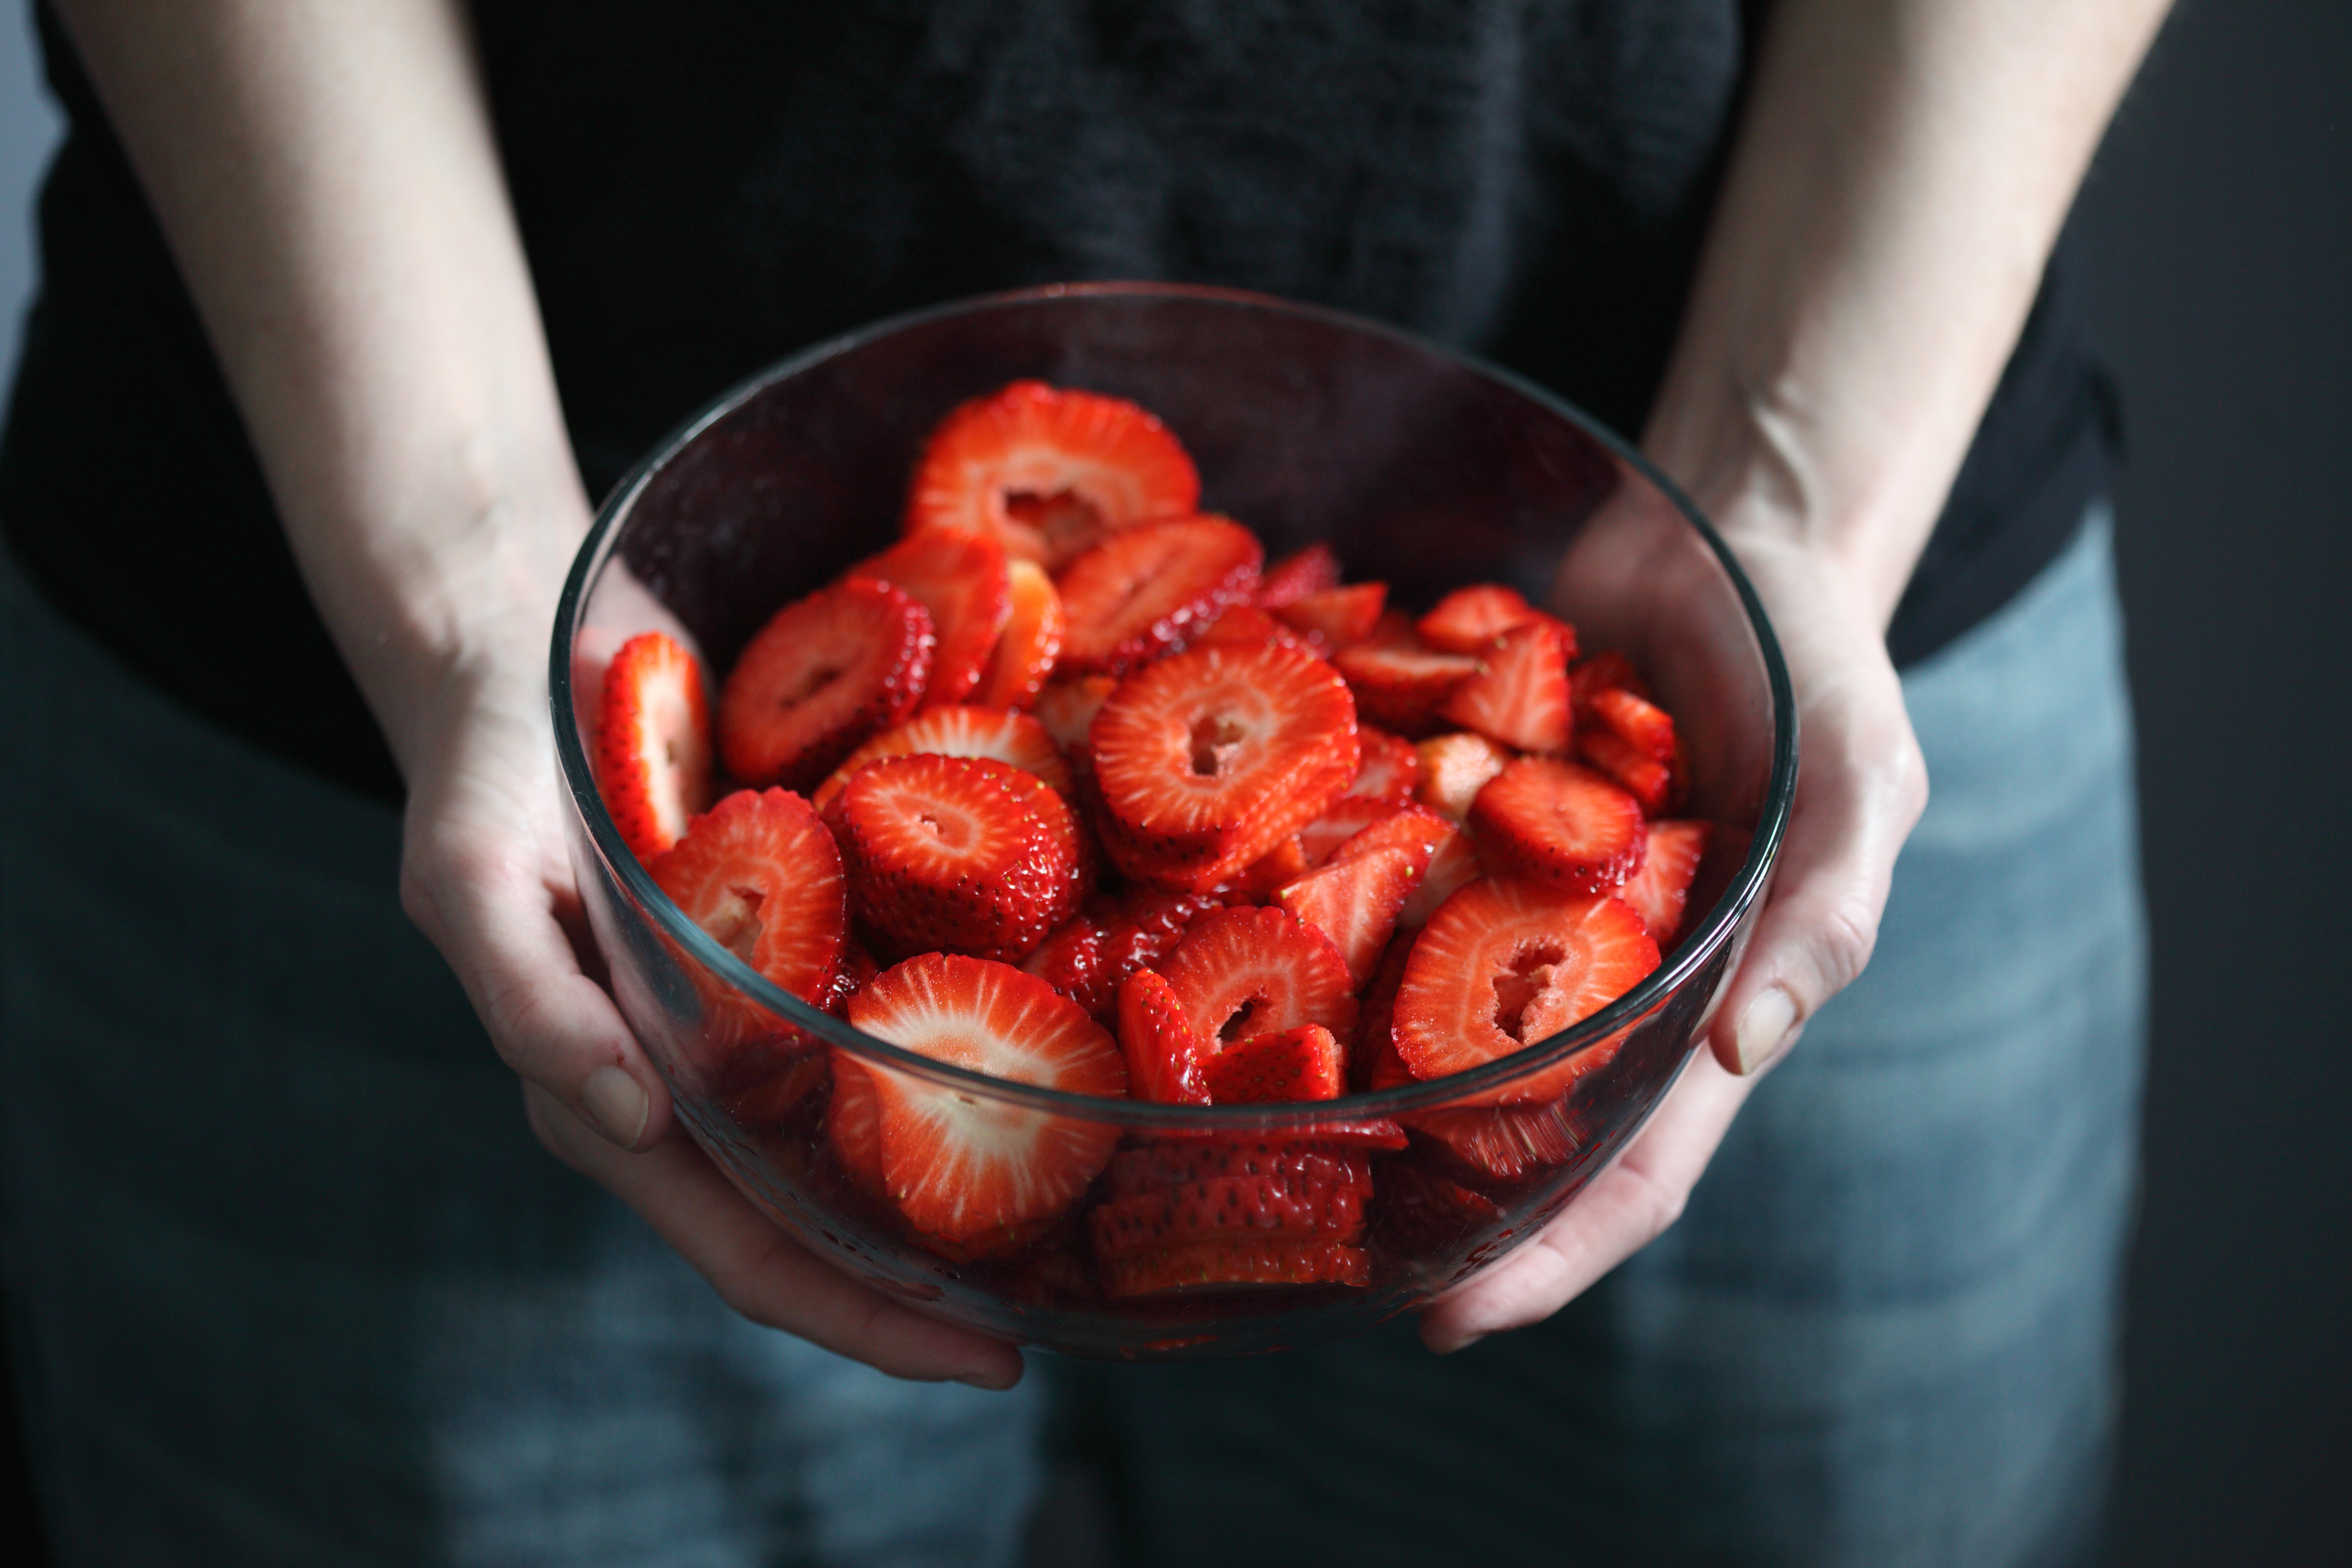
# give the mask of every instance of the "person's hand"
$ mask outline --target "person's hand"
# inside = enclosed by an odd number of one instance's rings
[[[440,683],[428,705],[406,729],[407,805],[402,887],[404,908],[453,966],[503,1058],[522,1078],[530,1126],[551,1152],[629,1205],[741,1314],[900,1377],[1011,1387],[1024,1370],[1017,1348],[933,1320],[846,1276],[795,1243],[738,1193],[673,1119],[666,1087],[603,987],[583,970],[578,954],[588,939],[562,829],[562,805],[545,695],[543,640],[520,636]],[[534,631],[548,620],[516,615]]]
[[[1441,1352],[1547,1318],[1673,1224],[1758,1078],[1794,1044],[1809,1017],[1862,971],[1870,955],[1898,851],[1927,802],[1926,771],[1884,643],[1882,595],[1824,549],[1777,526],[1726,530],[1771,618],[1790,669],[1799,711],[1801,767],[1795,801],[1773,883],[1742,964],[1727,984],[1707,1044],[1635,1141],[1560,1216],[1526,1244],[1439,1299],[1422,1316],[1423,1341]],[[1636,557],[1613,574],[1617,592],[1673,594],[1673,578]],[[1591,563],[1582,547],[1566,570]]]

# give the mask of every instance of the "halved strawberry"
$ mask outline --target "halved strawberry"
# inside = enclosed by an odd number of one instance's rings
[[[843,582],[784,606],[752,637],[722,687],[719,721],[719,746],[730,773],[751,784],[805,788],[821,782],[856,745],[910,713],[926,690],[935,641],[929,612],[900,587],[871,578]]]
[[[1664,808],[1672,794],[1679,745],[1672,716],[1642,697],[1622,688],[1602,688],[1592,692],[1576,738],[1578,752],[1589,763],[1612,777],[1638,799],[1647,812],[1655,813]]]
[[[1478,661],[1472,657],[1433,650],[1422,642],[1409,618],[1391,612],[1365,640],[1337,651],[1332,659],[1349,683],[1364,720],[1409,736],[1425,733],[1435,723],[1439,709],[1454,689],[1478,672]]]
[[[1602,690],[1623,689],[1646,700],[1651,695],[1648,688],[1629,659],[1615,650],[1604,648],[1571,664],[1570,674],[1574,724],[1580,729],[1589,721],[1591,700]]]
[[[1301,828],[1298,837],[1304,861],[1290,874],[1294,877],[1328,861],[1341,846],[1353,840],[1368,828],[1398,814],[1396,808],[1375,799],[1344,795],[1332,802],[1319,816]]]
[[[1518,878],[1489,878],[1463,889],[1435,913],[1415,944],[1398,992],[1392,1023],[1394,1048],[1406,1067],[1418,1078],[1432,1079],[1468,1070],[1555,1037],[1625,994],[1658,966],[1658,950],[1637,915],[1612,896],[1569,893]],[[1613,1042],[1504,1087],[1493,1098],[1513,1100],[1549,1098],[1614,1055]]]
[[[812,795],[812,803],[822,813],[863,765],[887,758],[919,754],[992,759],[1033,774],[1067,798],[1074,784],[1068,763],[1045,726],[1031,714],[966,704],[930,708],[874,737],[850,754]]]
[[[1116,1199],[1212,1181],[1255,1180],[1289,1187],[1351,1185],[1369,1190],[1373,1178],[1369,1155],[1360,1148],[1315,1140],[1285,1138],[1246,1139],[1223,1138],[1213,1141],[1175,1142],[1157,1141],[1120,1150],[1110,1162],[1103,1182],[1106,1194]]]
[[[1154,1249],[1133,1257],[1105,1259],[1099,1268],[1104,1293],[1115,1299],[1254,1286],[1370,1285],[1370,1259],[1363,1248],[1318,1237],[1226,1238]]]
[[[936,642],[930,676],[924,695],[925,706],[961,702],[972,691],[1010,616],[1012,606],[1008,559],[1002,542],[992,534],[968,529],[938,529],[912,535],[848,569],[844,578],[870,578],[891,583],[922,604],[930,616]]]
[[[1223,1238],[1317,1237],[1343,1244],[1360,1241],[1364,1232],[1366,1188],[1348,1184],[1289,1184],[1265,1178],[1222,1178],[1192,1183],[1098,1204],[1088,1216],[1096,1257],[1102,1261],[1137,1258],[1167,1249]]]
[[[1204,1073],[1211,1104],[1222,1105],[1318,1101],[1338,1098],[1345,1090],[1345,1048],[1327,1026],[1309,1024],[1240,1041],[1213,1055],[1205,1065]]]
[[[1357,1005],[1344,958],[1324,935],[1280,909],[1217,910],[1194,919],[1176,953],[1159,967],[1203,1041],[1214,1051],[1240,1040],[1314,1023],[1345,1037],[1353,1026]]]
[[[1411,741],[1360,721],[1359,735],[1360,759],[1357,774],[1345,795],[1378,800],[1401,807],[1412,799],[1420,775],[1418,751]]]
[[[1673,794],[1674,774],[1669,763],[1649,755],[1612,731],[1593,726],[1579,732],[1576,739],[1577,752],[1582,761],[1618,784],[1639,804],[1645,814],[1664,811]]]
[[[1034,707],[1056,666],[1066,635],[1066,617],[1057,591],[1045,569],[1034,561],[1019,560],[1009,562],[1007,577],[1012,610],[971,699],[982,705],[1026,709]]]
[[[922,1081],[898,1071],[869,1065],[879,1103],[882,1163],[887,1190],[917,1229],[954,1242],[1058,1212],[1076,1202],[1116,1149],[1119,1131],[1107,1124],[1029,1109]],[[1126,1073],[1115,1041],[1080,1009],[1038,979],[1003,964],[951,954],[927,952],[886,971],[849,1002],[849,1019],[859,1030],[914,1052],[1003,1079],[1084,1094],[1118,1098],[1126,1091]]]
[[[1713,824],[1701,821],[1669,820],[1649,822],[1645,852],[1642,867],[1617,893],[1643,920],[1663,952],[1681,929],[1688,891],[1714,834]]]
[[[1513,761],[1510,752],[1483,735],[1452,732],[1423,740],[1418,748],[1419,774],[1418,797],[1423,805],[1456,822],[1465,821],[1478,793]]]
[[[830,1003],[846,934],[846,887],[842,859],[827,829],[805,799],[782,789],[736,791],[691,821],[684,837],[649,868],[654,880],[687,917],[781,989],[821,1007]]]
[[[1073,673],[1122,674],[1181,647],[1228,606],[1246,600],[1255,584],[1263,552],[1254,534],[1226,518],[1199,516],[1139,525],[1114,534],[1069,562],[1055,577],[1066,620],[1062,662]]]
[[[1034,711],[1065,755],[1076,757],[1090,754],[1090,733],[1094,717],[1119,683],[1114,677],[1092,676],[1052,680],[1043,689]]]
[[[1549,758],[1524,758],[1509,765],[1479,791],[1467,819],[1487,863],[1573,892],[1612,891],[1640,868],[1646,843],[1643,815],[1638,801],[1607,777],[1591,768]]]
[[[1402,908],[1420,879],[1426,856],[1408,847],[1373,848],[1303,875],[1276,891],[1274,900],[1284,910],[1323,932],[1341,953],[1352,982],[1360,986],[1370,980],[1396,926]]]
[[[1341,581],[1340,563],[1326,542],[1318,540],[1266,568],[1254,600],[1259,607],[1270,610],[1293,602],[1307,595],[1338,587]]]
[[[844,1051],[835,1048],[828,1053],[833,1088],[824,1116],[824,1133],[835,1162],[858,1190],[877,1200],[888,1197],[882,1163],[880,1127],[880,1099],[865,1067]]]
[[[1105,812],[1101,832],[1110,858],[1129,875],[1171,888],[1202,889],[1223,884],[1322,812],[1353,777],[1358,763],[1353,704],[1331,666],[1304,650],[1211,646],[1163,659],[1128,679],[1098,711],[1092,731],[1094,772]]]
[[[1592,724],[1615,734],[1644,754],[1661,763],[1672,762],[1675,742],[1675,727],[1670,715],[1641,696],[1622,688],[1606,688],[1594,691],[1587,703]]]
[[[1225,608],[1191,640],[1190,647],[1221,644],[1256,647],[1271,646],[1309,647],[1308,638],[1276,618],[1273,614],[1253,604],[1240,604]]]
[[[1271,610],[1280,622],[1307,635],[1320,649],[1336,649],[1357,644],[1371,634],[1382,615],[1388,590],[1385,583],[1374,581],[1305,594]]]
[[[1115,1023],[1118,990],[1126,977],[1139,969],[1156,967],[1174,952],[1193,918],[1223,905],[1222,898],[1213,894],[1173,894],[1146,888],[1130,888],[1118,897],[1099,900],[1055,932],[1022,965],[1025,972],[1037,975],[1108,1026]]]
[[[643,633],[623,644],[607,668],[601,694],[595,764],[600,794],[624,839],[641,862],[648,863],[677,843],[691,816],[708,806],[712,785],[712,747],[702,670],[690,651],[663,632]]]
[[[1529,752],[1554,754],[1567,752],[1570,738],[1570,689],[1559,623],[1540,617],[1510,629],[1483,657],[1478,673],[1454,689],[1439,709],[1440,717],[1499,742]]]
[[[1206,1051],[1180,1000],[1162,976],[1147,968],[1129,974],[1119,985],[1118,994],[1118,1037],[1127,1068],[1130,1092],[1134,1098],[1160,1103],[1211,1104],[1204,1071]]]
[[[948,950],[1013,963],[1034,951],[1076,908],[1081,891],[1074,853],[1076,833],[1066,802],[1034,775],[992,759],[920,754],[881,759],[858,770],[831,809],[859,921],[902,952]]]
[[[1419,805],[1408,805],[1371,823],[1343,842],[1326,858],[1326,864],[1337,864],[1392,847],[1406,850],[1412,855],[1416,882],[1428,868],[1439,847],[1451,838],[1460,837],[1460,829],[1441,816]]]
[[[1190,515],[1198,504],[1199,475],[1180,442],[1155,416],[1125,400],[1023,380],[958,407],[934,430],[916,468],[905,526],[909,533],[939,527],[976,528],[996,534],[1013,555],[1055,566],[1105,534],[1158,519]]]
[[[1498,584],[1481,584],[1456,590],[1444,596],[1415,624],[1419,635],[1430,647],[1452,653],[1480,654],[1492,647],[1505,633],[1537,617],[1538,613],[1517,591]]]
[[[1479,1177],[1511,1183],[1573,1160],[1582,1143],[1578,1126],[1557,1097],[1534,1103],[1449,1107],[1407,1114],[1407,1125],[1437,1144],[1448,1156]]]
[[[1421,880],[1399,915],[1400,931],[1418,931],[1454,893],[1486,874],[1470,834],[1448,823],[1450,832],[1438,839]]]

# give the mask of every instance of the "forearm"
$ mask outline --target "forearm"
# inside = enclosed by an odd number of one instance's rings
[[[1817,545],[1853,575],[1863,603],[1883,628],[1903,590],[2029,310],[2051,247],[2100,134],[2166,8],[2161,0],[1780,0],[1768,26],[1748,106],[1675,353],[1644,437],[1648,451],[1736,538]]]
[[[458,0],[218,0],[164,7],[125,0],[69,0],[59,7],[163,226],[251,435],[308,584],[405,769],[414,765],[427,707],[486,660],[536,659],[555,591],[585,519],[524,261],[508,204]]]

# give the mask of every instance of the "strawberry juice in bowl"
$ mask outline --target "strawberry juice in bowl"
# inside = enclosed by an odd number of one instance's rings
[[[797,1239],[846,1271],[953,1321],[1067,1353],[1160,1360],[1257,1352],[1347,1335],[1421,1303],[1533,1235],[1626,1146],[1695,1051],[1768,883],[1796,777],[1795,727],[1785,669],[1757,598],[1708,525],[1617,438],[1540,390],[1390,328],[1254,295],[1160,285],[1079,285],[985,299],[891,321],[799,355],[725,394],[651,452],[605,501],[568,582],[553,637],[552,700],[579,887],[614,997],[670,1086],[681,1121],[743,1193]],[[945,421],[1058,389],[1148,409],[1197,466],[1197,517],[1153,521],[1172,564],[1133,566],[1130,597],[1217,550],[1250,554],[1213,606],[1160,617],[1145,653],[1107,652],[1078,720],[1005,677],[1006,652],[971,658],[952,708],[908,700],[857,731],[888,756],[802,758],[794,788],[745,791],[703,820],[752,818],[786,860],[761,894],[711,858],[723,821],[656,854],[599,788],[607,664],[639,634],[661,630],[699,656],[717,710],[722,680],[763,660],[803,687],[849,679],[858,626],[933,625],[887,586],[919,465]],[[1164,699],[1212,677],[1260,685],[1355,733],[1316,764],[1377,795],[1375,754],[1397,753],[1420,793],[1380,805],[1317,795],[1311,822],[1251,816],[1240,868],[1135,830],[1113,799],[1161,771],[1209,774],[1223,764],[1215,724],[1164,763],[1107,750]],[[992,891],[987,933],[932,953],[924,936],[963,908],[908,907],[882,870],[893,790],[944,773],[1029,802],[1069,850],[1062,878]],[[1597,776],[1639,793],[1653,880],[1683,847],[1675,912],[1633,917],[1641,858],[1567,873],[1508,831]],[[1443,710],[1402,709],[1379,661],[1470,670],[1489,688],[1532,639],[1585,742],[1544,742],[1484,717],[1460,675]],[[895,754],[892,726],[978,722],[975,697],[1035,713],[1071,750],[1035,766]],[[1567,959],[1550,935],[1496,969],[1476,943],[1489,931],[1558,931],[1569,907],[1606,952],[1648,944],[1600,1007],[1550,1013],[1541,992]],[[1377,931],[1345,930],[1393,847],[1359,854],[1341,840],[1366,824],[1392,840],[1424,823],[1461,863],[1444,889],[1392,888]],[[1022,496],[1013,554],[1041,553],[1081,618],[1094,531],[1055,556],[1056,532],[1098,522],[1068,495]],[[769,960],[803,901],[851,910],[828,962],[794,970]],[[1421,640],[1496,603],[1519,606],[1468,655]],[[1643,714],[1671,733],[1650,793],[1621,757]],[[1331,631],[1317,606],[1358,607],[1330,563],[1373,598],[1380,630]],[[1149,1054],[1164,1028],[1206,1066],[1172,1074]],[[1127,951],[1117,972],[1078,972],[1071,953]],[[1448,1051],[1453,1013],[1484,1047]]]

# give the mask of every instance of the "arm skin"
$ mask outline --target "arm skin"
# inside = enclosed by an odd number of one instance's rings
[[[401,890],[407,911],[452,963],[503,1058],[522,1077],[531,1125],[551,1150],[629,1203],[740,1312],[900,1375],[1009,1386],[1023,1370],[1013,1347],[935,1322],[855,1283],[783,1237],[673,1128],[666,1089],[604,992],[582,972],[572,942],[579,908],[562,835],[545,691],[545,640],[562,581],[589,521],[459,0],[68,0],[58,8],[162,222],[257,448],[306,582],[391,744],[408,787]]]
[[[1927,802],[1927,779],[1883,636],[2028,312],[2051,247],[2099,138],[2163,16],[2166,0],[1780,0],[1768,26],[1749,101],[1678,343],[1643,440],[1646,451],[1723,530],[1771,613],[1795,686],[1802,741],[1798,794],[1772,895],[1701,1056],[1624,1157],[1534,1242],[1438,1301],[1423,1318],[1424,1341],[1441,1352],[1546,1318],[1672,1224],[1756,1079],[1868,961],[1897,854]]]

